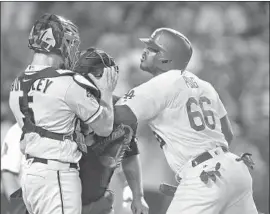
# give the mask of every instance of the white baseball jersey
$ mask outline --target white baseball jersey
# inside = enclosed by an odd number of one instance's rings
[[[22,132],[18,124],[16,123],[9,129],[5,137],[2,145],[1,156],[1,171],[6,170],[18,174],[20,174],[22,164],[23,164],[24,159],[23,155],[20,150],[20,140]]]
[[[76,118],[78,117],[86,123],[88,124],[97,118],[102,111],[102,108],[94,97],[83,88],[76,83],[71,76],[62,76],[60,77],[39,79],[34,82],[29,93],[28,92],[29,106],[33,112],[33,118],[36,125],[52,132],[63,134],[72,134],[75,127]],[[27,133],[21,143],[21,149],[23,153],[36,157],[59,160],[65,162],[78,162],[81,157],[81,153],[77,148],[76,142],[68,139],[64,141],[60,141],[52,139],[40,137],[37,133]],[[23,115],[20,109],[19,101],[22,94],[19,83],[16,78],[11,87],[9,105],[21,129],[23,125]],[[47,67],[30,65],[25,72],[32,73],[43,69]],[[64,70],[56,70],[60,73]]]
[[[221,130],[220,118],[224,117],[227,113],[217,93],[211,84],[198,78],[197,76],[185,70],[182,75],[180,70],[172,70],[157,76],[145,83],[133,89],[120,100],[116,105],[128,105],[136,116],[138,121],[146,120],[154,133],[156,137],[161,144],[168,163],[174,172],[178,172],[187,161],[195,157],[206,150],[223,145],[228,146],[224,136]]]

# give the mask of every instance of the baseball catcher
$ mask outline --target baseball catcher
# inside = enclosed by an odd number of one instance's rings
[[[133,212],[147,214],[148,212],[148,207],[143,197],[140,167],[138,160],[138,149],[135,134],[133,130],[130,126],[121,124],[114,124],[114,128],[111,134],[107,137],[101,137],[95,134],[86,126],[80,121],[79,125],[80,129],[79,132],[83,134],[83,138],[85,138],[85,145],[83,141],[79,146],[85,152],[80,162],[80,175],[82,186],[82,192],[83,214],[110,214],[114,212],[112,207],[114,199],[113,191],[107,190],[114,170],[122,164],[127,180],[135,196],[131,207]],[[82,85],[86,82],[92,81],[93,86],[86,85],[89,89],[89,96],[94,96],[99,102],[100,94],[100,86],[96,85],[94,78],[102,78],[104,69],[108,69],[113,66],[117,72],[118,68],[113,58],[103,51],[95,48],[89,48],[86,50],[81,52],[80,57],[76,65],[74,71],[79,74],[74,76],[75,81]],[[118,97],[114,96],[114,104],[118,99]],[[136,195],[140,195],[140,197],[136,197]]]
[[[101,136],[107,136],[112,132],[114,119],[112,96],[113,91],[117,83],[118,75],[114,68],[104,69],[104,75],[99,79],[95,79],[95,85],[100,86],[101,95],[100,102],[89,93],[95,86],[90,82],[85,81],[80,86],[77,82],[78,77],[73,70],[75,65],[79,58],[80,39],[79,30],[75,23],[61,16],[53,14],[43,14],[34,24],[29,34],[28,47],[34,52],[31,62],[14,80],[10,88],[9,99],[9,104],[13,114],[22,131],[20,142],[20,149],[27,159],[22,170],[21,182],[23,199],[29,213],[50,214],[62,213],[69,214],[81,214],[82,207],[81,196],[81,184],[79,176],[79,161],[83,154],[78,148],[76,139],[74,135],[76,119],[80,119],[96,133]],[[86,80],[82,75],[82,79]]]

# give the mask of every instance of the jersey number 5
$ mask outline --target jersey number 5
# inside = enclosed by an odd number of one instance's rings
[[[28,107],[29,108],[24,108],[23,101],[23,97],[19,97],[19,100],[20,110],[24,116],[25,116],[26,112],[28,111],[29,116],[31,121],[32,121],[33,124],[35,124],[35,122],[34,113],[32,109]],[[27,96],[28,102],[28,103],[32,103],[33,101],[33,96]],[[25,118],[26,117],[21,118],[23,119],[24,125],[25,123]]]
[[[216,125],[215,120],[214,113],[210,110],[205,110],[203,104],[204,103],[208,104],[209,106],[211,103],[211,101],[206,97],[204,96],[199,98],[199,101],[197,101],[194,97],[190,97],[187,102],[186,105],[190,125],[193,129],[197,131],[201,131],[205,129],[206,127],[206,125],[209,129],[214,130]],[[199,111],[191,111],[191,105],[194,104],[197,106],[199,106],[202,112],[202,113]],[[200,121],[200,125],[197,125],[195,122],[195,118],[198,118]],[[209,120],[211,118],[212,118],[212,122],[211,124]]]

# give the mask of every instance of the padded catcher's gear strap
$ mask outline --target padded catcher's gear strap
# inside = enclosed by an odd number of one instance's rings
[[[23,134],[22,132],[21,140],[23,140],[25,134],[27,133],[34,132],[38,134],[42,137],[51,138],[51,139],[64,141],[66,139],[74,140],[73,139],[77,137],[73,135],[69,135],[56,133],[46,130],[43,128],[35,125],[35,121],[33,119],[31,110],[29,107],[28,93],[30,90],[32,85],[36,80],[46,78],[52,78],[62,76],[72,76],[75,74],[72,72],[66,72],[61,74],[57,72],[54,68],[50,67],[48,67],[41,71],[37,72],[33,74],[27,74],[23,71],[18,78],[19,82],[20,82],[22,91],[23,91],[23,95],[20,100],[20,107],[21,111],[25,118],[24,119],[24,124],[22,130]]]

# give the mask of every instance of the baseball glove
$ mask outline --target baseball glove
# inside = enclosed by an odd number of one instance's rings
[[[73,78],[75,82],[76,82],[81,86],[87,89],[87,90],[90,94],[94,95],[95,98],[99,99],[101,95],[100,91],[95,84],[88,75],[90,73],[96,77],[96,78],[100,78],[103,74],[104,68],[114,66],[117,73],[119,71],[118,67],[115,62],[114,59],[105,52],[101,50],[91,47],[86,50],[82,51],[78,60],[75,64],[74,68],[74,72],[76,73]]]
[[[102,137],[95,135],[94,138],[95,143],[91,146],[90,147],[99,158],[100,161],[103,166],[111,168],[115,168],[119,166],[121,164],[125,151],[130,150],[129,146],[133,135],[133,131],[132,128],[126,125],[120,124],[122,125],[117,126],[108,137]]]
[[[100,77],[103,75],[103,71],[105,67],[110,67],[114,66],[117,68],[116,70],[118,73],[118,68],[114,60],[110,55],[103,51],[95,48],[91,47],[86,50],[82,51],[80,54],[79,60],[76,62],[74,70],[75,72],[85,76],[89,73],[90,73],[96,77]]]

